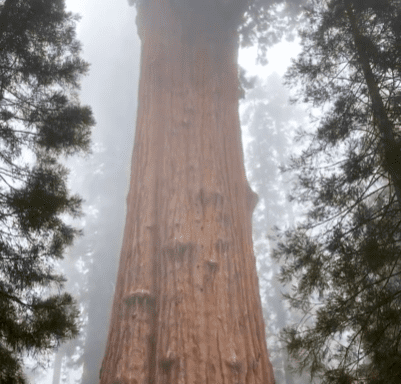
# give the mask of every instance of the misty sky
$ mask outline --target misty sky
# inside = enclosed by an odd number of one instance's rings
[[[102,151],[109,147],[114,149],[113,156],[118,157],[130,158],[133,145],[132,139],[135,128],[135,119],[137,104],[137,91],[139,72],[140,48],[140,42],[136,32],[135,15],[135,7],[129,7],[127,0],[66,0],[67,9],[82,16],[77,28],[78,38],[83,43],[83,50],[82,57],[91,64],[89,75],[83,79],[80,95],[81,102],[91,106],[97,123],[93,133],[94,153],[90,160],[92,165],[96,163],[95,172],[93,167],[86,167],[84,161],[79,161],[79,165],[73,168],[71,174],[71,187],[74,193],[80,194],[86,201],[85,209],[88,216],[87,220],[95,218],[98,213],[96,209],[96,202],[90,201],[93,191],[93,185],[85,182],[96,173],[102,174]],[[264,67],[256,66],[251,50],[240,53],[240,64],[248,70],[250,74],[266,77],[276,71],[281,77],[290,63],[290,58],[295,56],[300,50],[296,43],[285,42],[276,46],[269,51],[268,56],[269,64]],[[130,164],[128,160],[122,173],[126,177],[125,184],[127,189],[121,193],[126,196],[128,185],[128,179],[130,172]],[[114,141],[117,130],[121,133],[126,133],[127,140],[118,142]],[[39,382],[45,384],[51,384],[52,370],[49,370],[47,377]],[[280,87],[275,87],[276,96],[279,97]],[[110,199],[116,198],[111,188]],[[109,182],[112,186],[116,181],[111,177]],[[244,143],[248,142],[245,134]],[[73,383],[73,375],[69,381]],[[122,218],[121,229],[124,223]]]

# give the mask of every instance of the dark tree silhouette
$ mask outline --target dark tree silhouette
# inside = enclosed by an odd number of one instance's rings
[[[28,1],[4,0],[0,4],[0,243],[0,382],[23,382],[24,378],[21,372],[22,356],[26,354],[36,356],[52,350],[62,342],[76,335],[78,311],[72,296],[61,291],[65,279],[55,271],[55,261],[60,259],[79,231],[66,223],[65,214],[76,218],[80,213],[81,199],[77,196],[71,196],[66,185],[68,170],[60,164],[59,157],[89,151],[91,128],[94,122],[90,108],[79,104],[76,94],[79,78],[87,72],[88,64],[79,58],[80,46],[75,37],[75,16],[65,11],[64,0],[34,0]]]
[[[310,147],[287,168],[296,171],[298,178],[292,197],[308,206],[307,219],[295,229],[280,234],[281,242],[275,252],[276,257],[285,262],[281,275],[283,281],[293,283],[294,293],[288,296],[292,306],[303,311],[307,320],[311,316],[315,322],[311,325],[299,324],[285,331],[290,354],[299,361],[297,368],[310,370],[312,375],[321,376],[324,383],[362,382],[367,383],[398,383],[401,376],[401,368],[400,245],[400,138],[400,99],[401,9],[399,1],[383,1],[332,0],[328,1],[313,1],[308,11],[309,23],[302,32],[303,51],[288,72],[288,83],[300,85],[300,98],[317,106],[324,106],[322,116],[316,119],[316,130],[305,137],[310,137]]]

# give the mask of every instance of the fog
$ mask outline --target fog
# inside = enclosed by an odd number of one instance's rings
[[[130,171],[130,164],[134,138],[140,52],[140,42],[136,32],[135,17],[135,8],[129,6],[126,0],[67,0],[67,9],[82,16],[78,26],[78,37],[83,45],[83,58],[91,64],[89,75],[83,79],[80,95],[81,102],[91,106],[97,123],[93,133],[93,153],[87,158],[80,158],[69,161],[71,190],[84,198],[85,217],[75,223],[84,230],[84,236],[78,240],[66,257],[61,267],[68,278],[67,289],[78,298],[82,312],[82,333],[80,337],[62,346],[53,357],[47,370],[38,370],[29,374],[32,383],[71,383],[94,384],[98,382],[100,365],[105,348],[111,304],[125,219],[125,207]],[[267,326],[268,343],[277,383],[303,384],[309,381],[291,376],[286,367],[286,357],[277,336],[280,329],[292,319],[281,298],[282,287],[273,278],[279,267],[268,258],[271,245],[266,237],[274,225],[290,225],[296,215],[285,199],[288,182],[278,171],[278,165],[286,161],[292,149],[292,136],[295,129],[306,117],[305,112],[294,106],[289,106],[289,92],[282,84],[282,76],[291,59],[299,50],[296,43],[283,42],[268,52],[269,65],[263,67],[255,65],[255,49],[241,52],[239,61],[249,74],[259,76],[254,89],[248,91],[240,106],[243,133],[244,151],[248,178],[252,187],[259,195],[259,203],[254,214],[254,235],[255,253],[258,263],[261,294]]]

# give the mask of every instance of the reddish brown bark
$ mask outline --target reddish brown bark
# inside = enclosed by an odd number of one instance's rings
[[[169,0],[148,0],[145,8],[140,9],[142,51],[138,114],[130,188],[127,200],[127,217],[107,346],[101,373],[100,384],[160,384],[251,383],[272,384],[274,380],[267,350],[251,234],[251,217],[257,198],[248,185],[244,170],[238,110],[237,38],[236,32],[190,33],[178,14],[171,9]],[[194,29],[201,25],[194,20]]]

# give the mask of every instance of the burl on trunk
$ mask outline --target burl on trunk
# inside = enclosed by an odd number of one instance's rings
[[[142,48],[138,114],[129,193],[127,199],[127,216],[107,345],[101,372],[100,384],[213,384],[274,384],[273,373],[267,349],[251,233],[251,216],[258,198],[248,185],[244,169],[238,110],[239,85],[237,63],[238,38],[236,30],[221,23],[217,11],[174,5],[173,0],[143,0],[138,7],[138,25]]]

